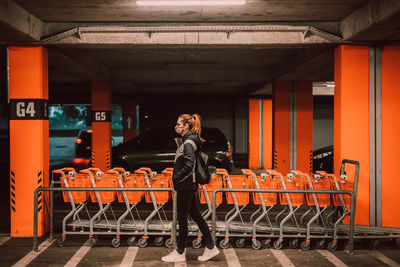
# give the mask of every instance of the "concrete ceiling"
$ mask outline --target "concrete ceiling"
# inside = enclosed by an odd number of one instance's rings
[[[230,7],[222,6],[158,7],[150,6],[152,7],[137,6],[134,0],[84,0],[71,0],[67,1],[63,0],[13,0],[18,4],[44,22],[160,22],[183,22],[187,21],[202,22],[250,22],[281,21],[339,21],[344,18],[367,2],[367,0],[331,0],[327,1],[309,0],[248,0],[245,6],[234,6]]]
[[[333,80],[333,48],[339,43],[376,43],[400,41],[400,0],[331,0],[327,1],[305,0],[248,0],[244,6],[144,7],[137,6],[134,0],[70,0],[0,0],[0,45],[24,45],[28,44],[43,45],[49,48],[49,71],[51,94],[56,97],[67,94],[76,95],[82,92],[90,92],[88,85],[91,80],[107,79],[112,82],[114,95],[181,94],[225,94],[248,95],[276,79],[307,79],[317,81]]]

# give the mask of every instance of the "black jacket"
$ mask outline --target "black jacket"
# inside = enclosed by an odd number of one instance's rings
[[[172,177],[174,189],[178,191],[192,191],[198,189],[198,183],[193,182],[193,177],[192,175],[197,154],[197,150],[195,152],[193,147],[191,143],[182,144],[189,139],[195,142],[198,150],[201,145],[201,141],[197,135],[189,131],[182,139],[182,143],[181,147],[177,150],[175,158],[173,175]]]

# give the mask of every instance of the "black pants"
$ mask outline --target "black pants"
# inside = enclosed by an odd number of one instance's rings
[[[188,237],[188,214],[195,221],[203,235],[207,247],[213,246],[213,242],[210,231],[207,224],[201,215],[199,208],[199,204],[197,195],[197,191],[177,191],[177,211],[179,227],[178,244],[178,252],[184,250],[186,246]]]

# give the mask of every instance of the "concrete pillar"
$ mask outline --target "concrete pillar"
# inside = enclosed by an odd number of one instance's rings
[[[370,155],[370,122],[369,111],[370,107],[369,96],[370,83],[369,64],[369,47],[365,46],[359,46],[341,45],[335,49],[335,74],[334,117],[334,160],[335,174],[340,175],[340,166],[342,159],[349,159],[359,161],[360,167],[356,211],[356,223],[361,224],[368,225],[370,220],[369,204],[370,200],[370,179],[369,175]],[[348,179],[354,179],[354,171],[350,169],[347,171]]]
[[[400,115],[400,110],[398,104],[400,97],[400,92],[399,88],[400,80],[400,46],[386,46],[382,52],[382,71],[381,104],[382,131],[381,134],[381,157],[377,157],[381,162],[382,169],[381,172],[381,185],[378,189],[377,200],[382,202],[377,204],[377,210],[381,209],[381,214],[377,212],[381,217],[381,221],[378,217],[378,225],[386,227],[400,227],[400,218],[398,212],[392,212],[398,210],[398,203],[400,203],[400,196],[399,192],[400,184],[398,177],[397,165],[400,160],[400,144],[399,140],[400,132],[400,123],[398,122]],[[378,101],[377,106],[380,105]]]
[[[297,112],[296,117],[297,122],[296,129],[296,141],[297,145],[296,154],[296,168],[304,172],[311,174],[313,170],[313,94],[312,96],[313,85],[311,81],[296,81],[296,108]]]
[[[49,183],[49,132],[48,109],[48,59],[47,50],[43,47],[8,47],[9,67],[10,127],[10,187],[11,231],[11,237],[24,237],[33,236],[34,190],[39,187],[48,187]],[[38,199],[38,235],[41,236],[47,233],[49,229],[49,202],[48,193],[39,192]]]
[[[92,95],[91,93],[92,105],[92,152],[91,154],[92,166],[105,171],[111,168],[111,123],[111,86],[109,82],[105,81],[93,81],[91,84]]]
[[[250,99],[249,102],[249,168],[254,169],[272,169],[272,108],[272,99]]]
[[[285,175],[292,170],[300,170],[303,172],[312,173],[312,132],[313,110],[312,81],[276,81],[273,86],[274,124],[274,168]]]

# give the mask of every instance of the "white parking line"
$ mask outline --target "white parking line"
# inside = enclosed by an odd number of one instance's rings
[[[75,267],[82,259],[88,252],[91,248],[89,245],[89,241],[88,239],[74,255],[64,266],[69,267]]]
[[[284,253],[284,252],[280,250],[270,249],[270,250],[274,256],[275,256],[282,266],[287,267],[294,267],[293,263],[290,260]]]
[[[138,247],[134,247],[132,246],[128,248],[122,261],[120,265],[120,267],[129,267],[133,266],[133,263],[139,249]]]
[[[38,246],[38,252],[33,251],[33,250],[31,251],[20,260],[12,266],[14,267],[25,266],[32,262],[32,261],[50,246],[55,242],[55,239],[48,238]]]
[[[318,252],[333,264],[336,266],[341,267],[349,266],[344,263],[338,258],[333,254],[330,252],[326,250],[317,250]]]
[[[399,267],[400,265],[400,264],[397,263],[381,253],[377,251],[370,251],[369,254],[373,256],[382,262],[388,265],[388,266],[395,267]]]
[[[10,237],[0,237],[0,246],[7,242],[9,239],[10,241]]]
[[[228,266],[233,267],[241,267],[241,265],[237,256],[233,248],[229,248],[227,249],[223,249],[223,251],[225,255],[228,265]]]

